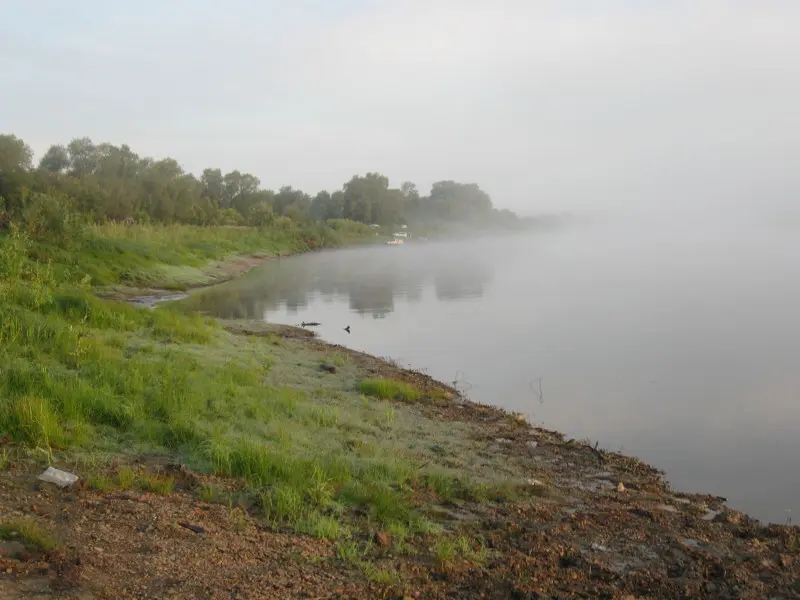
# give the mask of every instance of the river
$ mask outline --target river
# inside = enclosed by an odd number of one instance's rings
[[[393,359],[456,385],[475,401],[527,413],[533,422],[640,458],[665,471],[675,489],[725,496],[731,505],[765,521],[784,523],[800,516],[800,250],[797,225],[784,219],[741,214],[725,218],[688,213],[679,217],[652,213],[636,215],[612,215],[551,230],[493,238],[364,247],[315,253],[270,262],[241,279],[207,290],[197,297],[202,310],[219,317],[263,319],[281,323],[321,322],[317,330],[322,339]]]

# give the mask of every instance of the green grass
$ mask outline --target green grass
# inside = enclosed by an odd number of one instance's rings
[[[140,479],[141,486],[144,490],[161,495],[167,495],[173,491],[175,481],[174,477],[151,474],[145,474]]]
[[[121,489],[126,490],[131,489],[134,485],[136,481],[136,471],[131,467],[126,465],[119,468],[116,475],[116,483]]]
[[[103,475],[93,475],[88,478],[87,483],[89,488],[100,491],[105,491],[110,489],[113,483],[107,476]]]
[[[399,381],[387,379],[367,379],[360,383],[359,390],[366,395],[385,399],[398,400],[411,403],[419,401],[422,396],[421,392],[413,386],[407,383]]]
[[[0,523],[0,540],[18,540],[30,547],[40,550],[47,551],[57,549],[60,545],[60,540],[54,535],[32,518],[19,518]]]
[[[467,536],[460,536],[456,538],[444,537],[437,540],[433,548],[433,553],[439,562],[443,564],[452,561],[457,558],[461,558],[479,564],[483,564],[486,560],[487,553],[485,548],[477,542],[473,542]]]
[[[369,544],[360,544],[359,542],[352,540],[345,540],[339,542],[336,546],[336,554],[337,558],[343,561],[350,562],[355,564],[362,560],[368,553],[370,548]]]
[[[83,474],[113,472],[112,464],[124,464],[137,455],[168,457],[198,471],[238,479],[237,489],[261,500],[262,518],[270,524],[327,539],[348,539],[355,519],[366,529],[379,526],[416,535],[429,526],[415,504],[414,492],[429,485],[446,497],[450,487],[458,497],[491,496],[505,478],[516,475],[512,465],[481,453],[474,426],[430,419],[416,411],[422,392],[401,381],[365,379],[354,389],[367,370],[348,358],[289,339],[276,346],[267,338],[233,335],[208,318],[183,314],[171,307],[148,310],[96,298],[73,262],[49,264],[40,260],[43,249],[15,233],[0,241],[0,430],[14,443],[48,458],[68,455],[84,466]],[[147,257],[170,244],[182,244],[203,257],[219,252],[203,243],[204,238],[189,229],[152,228],[114,231],[108,226],[91,234],[110,238],[104,244],[148,246]],[[138,473],[130,466],[121,466],[110,479],[94,476],[92,484],[101,489],[143,487],[158,494],[172,491],[173,479]],[[112,270],[112,257],[133,250],[109,250],[92,259]],[[320,379],[320,362],[342,363],[347,367]],[[428,473],[444,471],[437,481],[426,483]],[[201,497],[214,498],[213,491],[200,491]],[[168,260],[182,261],[180,254]]]
[[[388,568],[382,567],[370,562],[364,561],[358,564],[364,574],[370,581],[383,585],[396,585],[399,581],[399,577],[397,573]]]

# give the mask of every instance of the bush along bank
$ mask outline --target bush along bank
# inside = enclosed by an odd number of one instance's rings
[[[764,526],[726,507],[720,498],[674,493],[648,465],[531,426],[520,416],[469,403],[445,385],[372,357],[324,343],[292,328],[245,322],[220,322],[178,312],[173,307],[148,311],[95,297],[92,282],[114,283],[123,269],[102,253],[91,258],[62,260],[15,231],[0,245],[0,590],[8,595],[69,593],[77,597],[229,597],[233,588],[242,597],[423,597],[547,598],[566,597],[791,597],[800,579],[798,529],[786,526]],[[143,241],[207,259],[198,240],[160,232]],[[49,463],[80,476],[78,484],[62,489],[35,480]],[[153,252],[153,262],[171,264]],[[244,244],[233,234],[229,244]]]

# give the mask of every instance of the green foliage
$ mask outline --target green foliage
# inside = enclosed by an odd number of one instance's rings
[[[419,401],[422,395],[420,391],[410,384],[401,381],[382,379],[368,379],[361,382],[359,388],[362,393],[367,395],[385,399],[399,400],[407,402],[415,402]]]
[[[0,135],[0,229],[13,220],[34,226],[37,239],[43,231],[56,232],[70,222],[62,207],[70,206],[69,215],[80,214],[82,219],[100,223],[108,220],[144,223],[178,223],[208,226],[240,227],[244,225],[285,228],[282,218],[301,224],[341,219],[392,226],[408,222],[461,222],[515,225],[516,217],[508,211],[494,211],[490,197],[475,184],[441,181],[434,184],[429,196],[422,198],[412,182],[404,182],[399,189],[390,187],[388,178],[378,172],[353,177],[336,192],[321,191],[313,197],[291,186],[283,186],[276,192],[262,188],[257,176],[235,170],[227,173],[215,168],[205,168],[199,178],[187,172],[172,157],[156,160],[138,155],[126,145],[96,144],[88,137],[75,138],[64,145],[52,145],[41,158],[37,169],[33,169],[31,148],[15,135]],[[51,239],[57,246],[70,237],[64,233]],[[36,205],[34,210],[25,209],[32,197]],[[54,198],[61,207],[43,198]]]
[[[4,447],[0,452],[0,472],[7,470],[12,465],[12,460],[10,452]]]
[[[31,148],[25,142],[14,135],[6,134],[0,134],[0,174],[16,170],[30,169],[33,155]]]
[[[48,551],[56,549],[61,545],[60,540],[32,518],[28,517],[21,518],[0,522],[0,540],[19,540],[28,546],[38,550]]]
[[[48,194],[34,193],[30,196],[22,216],[24,225],[29,236],[34,240],[67,248],[77,245],[80,241],[83,231],[83,226],[78,216],[69,210],[66,199],[60,199]]]
[[[471,541],[467,536],[460,536],[456,538],[441,537],[437,540],[433,548],[433,552],[437,559],[441,563],[446,563],[451,561],[458,557],[475,563],[482,564],[486,561],[486,550],[482,545],[477,542]]]
[[[174,477],[154,474],[145,474],[140,478],[140,482],[143,489],[160,495],[167,495],[173,491],[175,481]]]
[[[274,213],[269,203],[265,201],[263,201],[250,207],[248,214],[248,223],[253,226],[258,227],[266,227],[272,225],[275,219]]]
[[[131,467],[126,465],[119,468],[116,477],[116,482],[119,487],[124,490],[131,489],[136,481],[136,471]]]

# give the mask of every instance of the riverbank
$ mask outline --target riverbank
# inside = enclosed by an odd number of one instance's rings
[[[658,472],[635,459],[595,449],[532,425],[499,409],[473,404],[445,385],[382,360],[322,342],[303,330],[242,321],[221,322],[179,314],[171,307],[148,311],[93,297],[93,289],[57,282],[43,264],[5,257],[5,265],[18,264],[16,285],[7,274],[2,289],[2,369],[0,373],[0,539],[0,598],[34,597],[111,598],[170,597],[248,598],[333,597],[506,598],[605,597],[792,598],[800,579],[798,528],[764,526],[726,508],[720,498],[671,492]],[[61,490],[35,478],[50,463],[80,476],[78,485]]]

